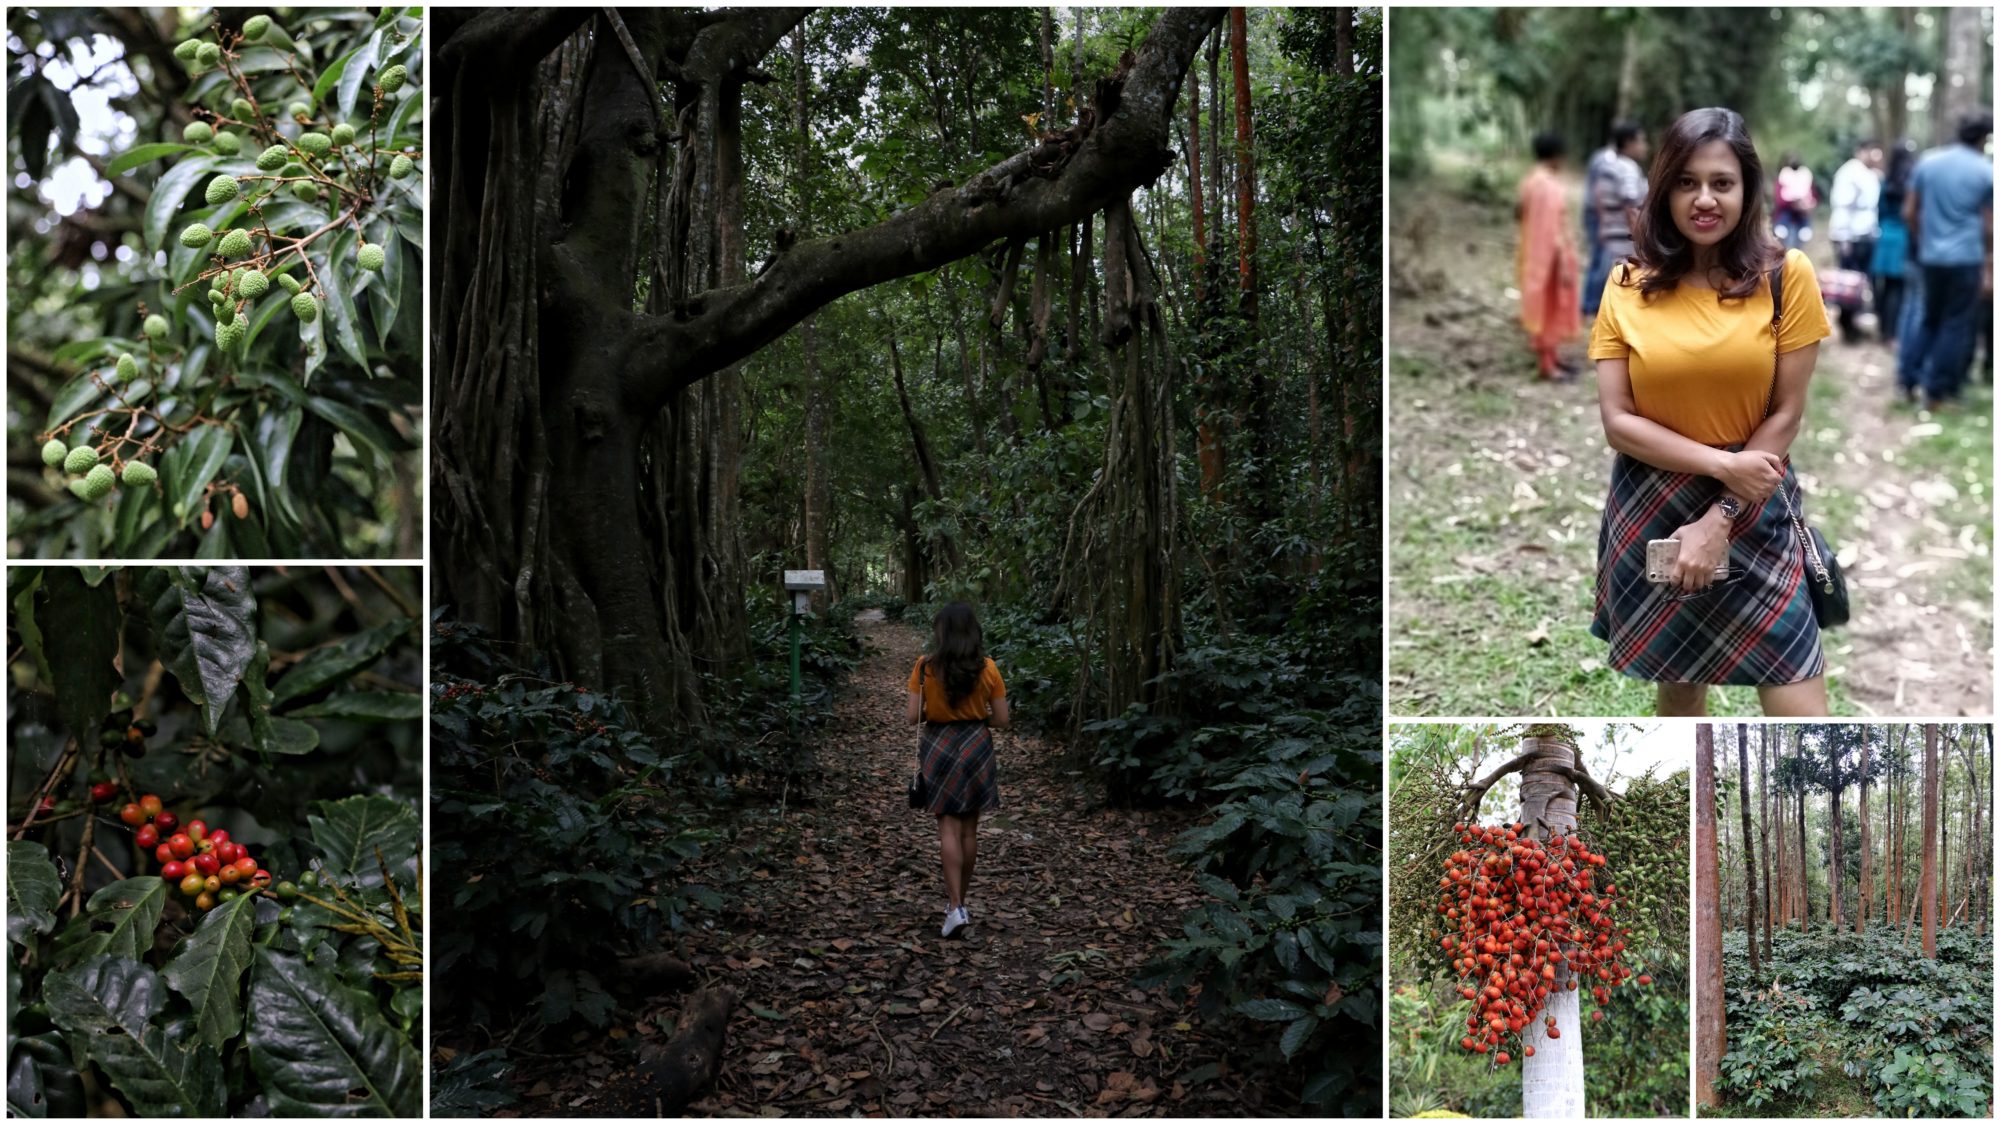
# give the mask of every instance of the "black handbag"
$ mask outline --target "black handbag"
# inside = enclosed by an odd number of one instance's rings
[[[1817,622],[1822,629],[1835,628],[1846,624],[1851,616],[1848,587],[1835,554],[1823,534],[1806,523],[1793,505],[1781,482],[1778,492],[1785,505],[1794,535],[1806,557],[1808,590]],[[1782,278],[1784,267],[1782,262],[1769,275],[1773,307],[1772,328],[1774,341],[1772,379],[1767,396],[1765,415],[1769,415],[1773,403],[1778,375],[1779,336],[1782,322]]]
[[[920,760],[918,767],[914,772],[908,786],[907,800],[910,808],[915,809],[926,808],[929,802],[929,791],[925,781]],[[920,724],[926,723],[925,710],[925,664],[919,663],[919,678]]]

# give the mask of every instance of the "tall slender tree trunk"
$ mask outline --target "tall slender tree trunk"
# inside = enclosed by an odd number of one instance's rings
[[[1868,800],[1872,768],[1871,756],[1873,728],[1862,731],[1862,752],[1859,788],[1860,868],[1858,887],[1859,905],[1856,928],[1857,933],[1865,932],[1873,894],[1871,878],[1872,851]]]
[[[1802,786],[1797,795],[1797,822],[1799,850],[1797,867],[1799,879],[1799,918],[1802,930],[1810,927],[1811,905],[1808,880],[1809,868],[1806,828],[1806,791]]]
[[[1696,726],[1695,799],[1695,968],[1696,1024],[1695,1101],[1698,1109],[1716,1106],[1715,1086],[1721,1057],[1726,1053],[1726,1036],[1723,1012],[1722,924],[1718,892],[1720,872],[1717,860],[1716,788],[1713,725],[1705,723]]]
[[[1840,932],[1844,924],[1841,895],[1844,878],[1844,840],[1841,809],[1844,786],[1842,771],[1842,747],[1836,738],[1828,738],[1831,778],[1830,791],[1828,865],[1829,883],[1829,922],[1835,934]]]
[[[1753,977],[1761,979],[1760,958],[1758,948],[1757,915],[1757,853],[1752,841],[1750,803],[1751,790],[1747,754],[1747,725],[1738,723],[1739,797],[1744,845],[1746,881],[1746,935]]]
[[[1532,1020],[1522,1039],[1535,1053],[1522,1060],[1523,1117],[1580,1120],[1586,1116],[1583,1046],[1583,1022],[1579,1017],[1581,992],[1566,987],[1567,969],[1563,968],[1546,1003],[1545,1013],[1553,1017],[1562,1037],[1550,1040],[1544,1022]],[[1531,835],[1540,840],[1555,835],[1567,836],[1575,832],[1578,795],[1576,784],[1567,774],[1577,766],[1578,749],[1570,736],[1524,738],[1523,749],[1537,755],[1520,773],[1520,821],[1530,826]]]
[[[816,313],[801,320],[799,327],[805,396],[805,473],[803,515],[806,568],[825,572],[828,587],[811,593],[815,608],[823,608],[839,596],[828,556],[831,513],[831,472],[828,464],[829,430],[829,388],[818,357]],[[790,35],[794,82],[794,111],[795,153],[792,221],[800,238],[810,238],[810,205],[807,190],[810,180],[808,109],[810,82],[805,56],[804,20]]]
[[[1923,917],[1922,950],[1926,958],[1935,959],[1938,904],[1938,871],[1937,856],[1939,800],[1938,753],[1938,725],[1924,724],[1924,778],[1922,832],[1922,909]]]
[[[1759,785],[1759,825],[1764,881],[1764,939],[1766,954],[1772,956],[1773,908],[1772,865],[1770,823],[1769,776],[1770,725],[1760,726]]]

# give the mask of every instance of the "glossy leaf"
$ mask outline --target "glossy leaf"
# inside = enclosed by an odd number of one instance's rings
[[[32,841],[15,840],[9,842],[7,850],[7,929],[10,943],[24,947],[31,946],[33,935],[50,933],[58,922],[54,912],[62,892],[60,880],[45,847]]]
[[[243,976],[251,961],[251,937],[255,927],[257,896],[244,895],[210,910],[164,968],[163,974],[168,985],[188,1001],[202,1042],[220,1052],[242,1029]]]
[[[138,960],[121,956],[99,956],[65,971],[53,973],[44,981],[44,995],[52,1019],[67,1035],[71,1048],[88,1056],[139,1114],[149,1116],[218,1117],[225,1113],[220,1055],[199,1043],[181,1042],[154,1021],[165,1006],[165,990],[156,973]]]
[[[308,819],[309,831],[331,874],[345,878],[350,877],[365,886],[380,886],[382,877],[377,850],[402,882],[402,874],[413,865],[420,832],[420,817],[406,804],[388,797],[369,795],[316,803]]]
[[[170,578],[152,602],[151,617],[163,661],[190,697],[202,706],[205,726],[213,735],[224,711],[256,649],[255,622],[256,603],[247,568],[236,566],[170,568]]]
[[[250,988],[248,1035],[251,1069],[263,1086],[273,1115],[305,1117],[350,1116],[410,1117],[422,1113],[422,1060],[414,1045],[383,1017],[370,993],[341,983],[326,964],[310,964],[301,957],[264,948],[258,950]]]

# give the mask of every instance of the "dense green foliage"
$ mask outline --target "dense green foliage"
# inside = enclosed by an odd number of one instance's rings
[[[1766,1117],[1844,1115],[1939,1118],[1984,1116],[1991,1096],[1993,948],[1990,936],[1961,925],[1939,933],[1936,959],[1920,957],[1899,930],[1880,926],[1861,933],[1787,927],[1776,931],[1774,961],[1763,964],[1764,980],[1752,975],[1742,932],[1725,933],[1726,1045],[1717,1086],[1722,1114],[1745,1112]]]
[[[1390,1105],[1394,1117],[1441,1110],[1488,1117],[1518,1116],[1521,1110],[1520,1070],[1494,1068],[1488,1058],[1459,1048],[1471,1002],[1463,999],[1437,936],[1436,889],[1457,836],[1450,829],[1461,817],[1460,798],[1481,764],[1520,732],[1500,727],[1407,726],[1392,729],[1390,960]],[[1607,870],[1621,892],[1620,926],[1629,928],[1627,964],[1653,978],[1651,986],[1614,989],[1604,1020],[1583,1027],[1587,1106],[1593,1116],[1638,1117],[1684,1115],[1687,1102],[1688,1052],[1679,1048],[1689,1024],[1688,774],[1683,771],[1602,780],[1617,794],[1607,813],[1585,801],[1578,810],[1578,834],[1609,859]],[[1492,824],[1513,815],[1508,794],[1518,783],[1510,777],[1486,796],[1479,820]]]
[[[10,11],[17,119],[11,137],[9,441],[18,470],[9,497],[12,554],[84,558],[416,556],[423,316],[422,10],[282,10],[246,22],[242,12],[18,9]]]
[[[124,1113],[143,1116],[416,1116],[423,1111],[419,1040],[423,1001],[421,829],[421,649],[412,617],[419,582],[413,570],[350,576],[192,567],[130,569],[15,567],[11,572],[8,897],[8,1036],[10,1116],[97,1116],[108,1098]],[[253,853],[272,881],[259,893],[180,894],[153,855],[120,806],[151,794],[196,837],[198,820]]]

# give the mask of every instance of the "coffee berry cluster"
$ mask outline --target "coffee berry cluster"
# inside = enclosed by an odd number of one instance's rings
[[[1563,1034],[1553,1015],[1543,1014],[1549,998],[1559,990],[1573,991],[1587,985],[1598,1006],[1591,1019],[1602,1021],[1612,990],[1634,976],[1620,960],[1632,931],[1617,924],[1618,889],[1614,883],[1596,884],[1606,859],[1574,834],[1536,839],[1523,824],[1488,826],[1455,824],[1461,848],[1450,855],[1442,878],[1437,908],[1446,932],[1433,932],[1462,983],[1458,993],[1474,1005],[1459,1046],[1468,1051],[1492,1055],[1494,1065],[1507,1066],[1514,1058],[1505,1046],[1519,1038],[1523,1058],[1536,1053],[1521,1035],[1539,1018],[1551,1040]],[[1650,975],[1637,975],[1637,984],[1651,985]]]
[[[118,818],[135,830],[135,843],[143,850],[152,851],[161,865],[160,877],[190,899],[195,910],[204,912],[246,893],[253,893],[271,885],[272,875],[260,866],[243,845],[232,840],[226,829],[212,829],[201,819],[192,819],[183,826],[175,813],[165,809],[161,798],[151,793],[121,807]]]

